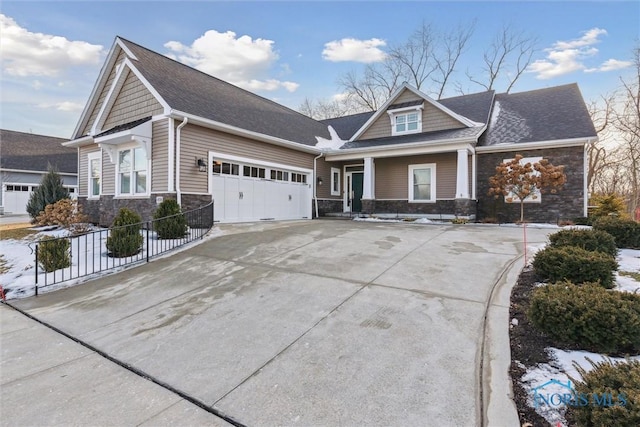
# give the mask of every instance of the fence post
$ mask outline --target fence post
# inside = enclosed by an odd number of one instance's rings
[[[36,243],[35,250],[35,296],[38,296],[38,274],[39,276],[38,269],[38,249],[39,245],[37,244]]]
[[[146,234],[146,246],[147,250],[146,255],[146,261],[148,264],[149,260],[149,254],[151,249],[150,248],[149,241],[150,227],[149,229],[150,224],[149,220],[147,223]]]

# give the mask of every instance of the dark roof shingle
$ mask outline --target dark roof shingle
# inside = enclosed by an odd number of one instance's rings
[[[0,167],[4,169],[11,169],[29,171],[47,171],[49,165],[55,167],[60,173],[77,173],[77,148],[62,147],[61,143],[69,141],[67,139],[8,130],[0,129]]]

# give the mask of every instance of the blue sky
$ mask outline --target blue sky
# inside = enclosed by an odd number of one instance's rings
[[[537,38],[539,48],[534,57],[535,63],[511,91],[516,92],[577,82],[587,102],[619,87],[620,76],[629,76],[631,51],[640,36],[640,1],[579,2],[557,1],[518,2],[504,1],[441,2],[431,1],[336,1],[332,2],[310,1],[285,2],[209,1],[186,2],[170,1],[55,1],[41,2],[4,0],[1,7],[0,56],[2,71],[0,82],[1,99],[0,124],[2,128],[70,138],[114,38],[118,35],[296,109],[304,99],[329,99],[339,93],[338,78],[346,72],[362,70],[366,64],[381,59],[389,46],[402,42],[425,21],[442,31],[477,20],[475,31],[455,77],[469,93],[484,90],[466,79],[465,70],[475,75],[480,73],[483,52],[497,32],[506,25]],[[447,95],[458,95],[452,88]]]

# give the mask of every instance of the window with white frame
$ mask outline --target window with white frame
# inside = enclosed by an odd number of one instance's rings
[[[391,118],[392,132],[392,136],[422,132],[422,106],[409,107],[406,107],[402,109],[387,111]]]
[[[418,165],[410,165],[408,172],[409,202],[436,202],[436,164],[420,164]]]
[[[340,195],[340,169],[331,167],[331,195],[338,196]]]
[[[101,181],[101,155],[101,152],[91,153],[88,156],[88,198],[97,198],[100,196],[101,186],[100,187]]]
[[[123,149],[118,152],[118,170],[117,174],[118,180],[118,193],[121,195],[127,195],[146,194],[148,190],[147,170],[148,162],[144,150],[138,146],[133,148]]]

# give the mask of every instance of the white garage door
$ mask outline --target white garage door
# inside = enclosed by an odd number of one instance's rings
[[[27,214],[26,208],[32,189],[36,186],[12,184],[6,184],[3,189],[3,204],[5,215],[6,213],[21,214]]]
[[[260,162],[252,163],[248,161],[228,160],[217,157],[212,162],[212,174],[210,182],[210,188],[214,201],[214,213],[215,221],[226,222],[245,222],[267,220],[305,219],[311,217],[311,171],[293,170]]]

